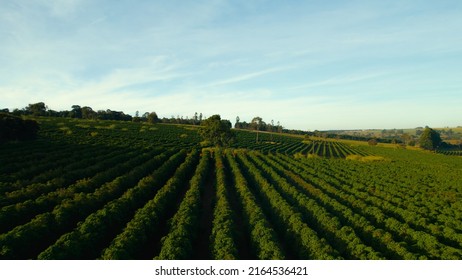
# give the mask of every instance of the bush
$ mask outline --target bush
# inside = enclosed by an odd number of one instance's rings
[[[319,158],[321,157],[317,154],[312,153],[308,153],[307,156],[307,158]]]
[[[299,152],[299,153],[294,154],[294,158],[296,159],[300,159],[308,157],[302,153]]]
[[[376,139],[370,139],[368,142],[369,145],[372,146],[376,146],[378,143]]]

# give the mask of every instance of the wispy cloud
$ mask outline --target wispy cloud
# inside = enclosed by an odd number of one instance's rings
[[[119,104],[115,107],[124,107],[124,102],[119,102],[129,98],[130,94],[133,98],[139,93],[135,90],[131,90],[131,87],[149,83],[153,84],[179,78],[182,74],[176,71],[177,63],[162,56],[150,59],[149,65],[135,67],[115,69],[100,78],[91,80],[77,78],[64,74],[52,72],[42,78],[35,78],[35,75],[22,77],[14,86],[2,86],[0,83],[0,94],[8,106],[13,107],[20,107],[32,102],[46,101],[51,107],[57,109],[63,109],[68,107],[69,103],[76,104],[82,104],[103,106],[105,98],[108,104],[114,104],[113,100],[118,100]],[[116,96],[124,96],[121,100]]]
[[[107,75],[103,77],[100,81],[84,84],[82,88],[77,89],[77,91],[88,92],[92,94],[112,92],[128,87],[145,83],[169,80],[181,76],[175,72],[175,65],[163,65],[156,60],[152,65],[144,67],[115,69]],[[162,58],[158,59],[162,61]]]
[[[275,68],[270,68],[263,70],[259,71],[236,76],[231,78],[218,81],[210,83],[211,84],[206,85],[206,87],[215,87],[220,86],[237,83],[248,80],[256,78],[267,74],[272,73],[283,71],[289,69],[286,67],[273,67]]]
[[[377,73],[360,74],[352,75],[346,75],[332,78],[320,81],[315,81],[311,83],[306,84],[287,88],[287,90],[296,90],[313,88],[327,86],[334,86],[347,84],[360,82],[377,78],[387,74],[383,72],[379,72]]]

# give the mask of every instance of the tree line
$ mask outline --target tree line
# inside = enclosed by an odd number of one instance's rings
[[[66,110],[58,111],[50,109],[44,102],[40,102],[31,104],[21,109],[15,109],[11,111],[6,108],[0,110],[0,113],[10,114],[16,116],[34,116],[57,117],[83,119],[105,120],[126,121],[141,122],[158,123],[172,123],[179,124],[200,125],[204,118],[202,113],[195,113],[193,117],[173,116],[169,118],[164,117],[160,118],[155,111],[142,113],[141,115],[138,110],[134,116],[127,114],[122,111],[115,111],[110,109],[104,110],[95,110],[89,106],[73,105],[71,106],[71,110]]]
[[[234,128],[239,129],[254,130],[272,132],[276,132],[281,133],[283,132],[283,128],[279,121],[275,124],[273,119],[270,123],[266,123],[262,118],[257,116],[252,119],[250,123],[249,123],[245,121],[241,122],[239,116],[236,117],[236,122],[234,126]]]
[[[132,121],[132,116],[128,115],[121,111],[114,111],[109,109],[103,110],[94,111],[91,107],[87,106],[73,105],[70,110],[56,111],[48,108],[48,106],[43,102],[37,102],[39,103],[30,104],[22,109],[15,109],[10,112],[9,109],[3,109],[2,112],[11,114],[17,116],[36,116],[59,117],[69,118],[88,119],[115,120]]]

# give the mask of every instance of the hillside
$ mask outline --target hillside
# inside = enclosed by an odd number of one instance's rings
[[[265,133],[260,133],[258,144],[254,132],[236,130],[237,138],[231,148],[221,149],[201,146],[197,126],[39,117],[40,128],[37,140],[0,144],[0,259],[401,259],[462,259],[462,158],[403,148],[395,145],[367,146],[364,142],[329,140]]]
[[[354,136],[374,138],[393,139],[402,140],[404,134],[410,136],[410,140],[417,140],[422,133],[424,129],[423,127],[416,127],[418,128],[398,129],[375,129],[353,130],[334,130],[329,132],[340,134],[338,135],[349,135]],[[443,139],[452,144],[459,144],[462,139],[462,126],[454,127],[433,128],[440,133]]]

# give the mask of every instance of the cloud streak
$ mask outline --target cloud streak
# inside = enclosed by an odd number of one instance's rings
[[[263,76],[267,74],[272,73],[283,71],[289,69],[285,67],[274,67],[276,68],[271,68],[255,72],[249,73],[248,73],[234,77],[210,83],[205,87],[214,87],[232,84],[253,79],[259,77]]]
[[[352,75],[348,75],[339,77],[331,78],[326,80],[313,82],[314,83],[310,83],[303,85],[288,88],[288,90],[296,90],[313,88],[327,86],[334,86],[353,83],[361,82],[367,80],[375,79],[385,75],[387,74],[380,72],[378,73],[360,74]]]

